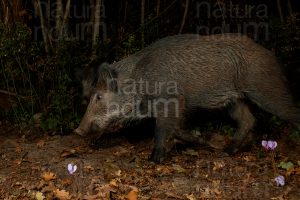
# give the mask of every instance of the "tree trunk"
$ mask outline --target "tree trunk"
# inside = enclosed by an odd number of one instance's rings
[[[160,16],[159,15],[160,9],[160,0],[157,0],[156,13],[156,17]]]
[[[189,5],[189,0],[186,0],[185,9],[182,21],[181,26],[179,30],[179,34],[181,34],[185,23],[188,11]]]
[[[63,38],[63,33],[66,32],[66,23],[67,23],[70,10],[70,6],[71,0],[67,0],[66,8],[65,11],[62,23],[62,25],[59,31],[59,38]]]
[[[62,28],[62,14],[63,16],[62,2],[61,0],[57,0],[56,3],[56,34],[57,34],[56,36],[60,39],[61,39],[60,36],[60,31]]]
[[[293,13],[291,2],[290,0],[287,0],[288,5],[289,15],[291,16]]]
[[[104,42],[107,38],[107,29],[106,24],[104,20],[106,16],[106,12],[104,4],[104,0],[102,0],[102,22],[103,20],[102,27],[103,36],[103,40]]]
[[[123,21],[125,25],[127,18],[128,1],[129,0],[125,0],[124,13],[124,20]]]
[[[281,22],[284,22],[283,13],[282,15],[282,10],[280,2],[280,0],[277,0],[277,6],[280,18]]]
[[[35,12],[39,14],[40,19],[41,27],[43,38],[45,48],[45,52],[48,54],[49,53],[48,40],[48,36],[46,32],[46,28],[45,26],[44,19],[42,11],[42,9],[41,5],[40,0],[35,0],[34,2],[34,6],[36,11]]]
[[[47,22],[47,27],[50,27],[52,25],[50,23],[51,19],[50,21],[51,15],[51,0],[48,0],[47,5],[47,20],[48,24]]]
[[[96,0],[95,11],[95,19],[94,24],[93,39],[92,41],[94,47],[97,43],[97,38],[99,37],[100,29],[101,12],[101,0]]]
[[[144,38],[144,23],[145,7],[145,0],[141,0],[141,47],[143,50],[144,46],[144,41],[145,43]]]

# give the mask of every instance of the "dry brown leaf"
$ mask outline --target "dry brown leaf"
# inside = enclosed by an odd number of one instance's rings
[[[54,184],[51,184],[51,181],[49,185],[42,188],[41,192],[46,193],[54,191],[57,189]]]
[[[88,200],[97,200],[99,198],[98,194],[94,195],[85,195],[84,194],[83,199]]]
[[[67,179],[63,179],[62,178],[61,183],[63,186],[67,186],[72,184],[72,181],[71,180],[66,178]]]
[[[195,196],[192,194],[188,195],[187,193],[186,198],[189,200],[196,200]]]
[[[94,169],[91,165],[88,165],[84,166],[84,171],[86,172],[90,172],[94,170]]]
[[[40,148],[44,147],[45,143],[45,141],[43,140],[39,140],[36,144],[38,148]]]
[[[17,165],[20,165],[22,162],[22,160],[17,159],[13,162]]]
[[[130,200],[137,200],[138,198],[138,189],[136,188],[132,189],[127,195],[127,199]]]
[[[61,200],[66,200],[71,199],[69,192],[68,192],[64,190],[55,189],[57,190],[53,191],[54,194],[56,198],[59,198]]]
[[[112,185],[110,186],[118,187],[117,181],[114,179],[112,180],[111,180],[109,184]]]
[[[75,156],[73,155],[77,153],[76,149],[72,149],[70,150],[63,150],[63,151],[60,156],[61,157],[68,157],[73,156]]]
[[[213,192],[217,195],[221,195],[221,190],[220,192],[219,188],[215,188],[214,190],[213,188]]]
[[[52,180],[56,179],[56,175],[54,173],[50,172],[45,172],[42,174],[42,178],[47,182],[51,181]]]
[[[290,176],[292,174],[297,174],[295,175],[300,174],[300,167],[296,167],[298,168],[292,168],[288,170],[287,169],[286,176]]]
[[[22,151],[21,147],[19,146],[18,145],[15,149],[16,154],[17,153],[21,153]]]
[[[204,199],[211,198],[211,191],[210,187],[207,187],[203,189],[205,190],[201,192],[200,199]]]
[[[174,170],[178,173],[184,173],[186,170],[179,165],[175,164],[172,165],[172,166]]]
[[[212,183],[213,187],[219,188],[221,181],[219,180],[213,180]]]
[[[214,164],[213,171],[219,170],[220,169],[224,167],[225,165],[226,164],[222,161],[215,161]]]
[[[76,147],[73,149],[77,152],[81,151],[80,150],[80,147],[78,147],[80,146]]]
[[[121,176],[121,170],[119,170],[115,172],[116,177],[117,176]]]
[[[255,161],[256,161],[256,157],[252,155],[245,155],[247,156],[243,156],[243,159],[248,162]]]

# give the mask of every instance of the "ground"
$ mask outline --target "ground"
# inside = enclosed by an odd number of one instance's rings
[[[275,151],[276,173],[274,172],[271,160],[271,152],[264,151],[258,142],[248,151],[240,152],[233,156],[225,157],[221,150],[206,147],[194,146],[189,146],[174,148],[167,156],[166,160],[161,164],[153,164],[147,160],[152,148],[153,138],[143,139],[131,144],[125,137],[114,137],[109,139],[114,144],[96,149],[91,148],[83,138],[72,134],[65,136],[42,134],[38,128],[34,128],[26,133],[20,133],[14,128],[1,121],[0,138],[0,199],[124,199],[134,200],[139,199],[180,199],[184,200],[211,199],[300,199],[300,171],[299,166],[300,154],[300,144],[284,136],[278,141],[278,146]],[[280,187],[276,185],[274,179],[279,173],[285,177],[285,185]],[[276,167],[281,162],[288,163],[288,160],[295,165],[289,171]],[[72,175],[67,170],[68,164],[75,164],[78,168]]]

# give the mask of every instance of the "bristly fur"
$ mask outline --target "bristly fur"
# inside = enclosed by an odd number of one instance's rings
[[[117,72],[108,65],[106,64],[102,64],[98,69],[97,75],[98,73],[97,83],[94,85],[97,87],[103,88],[107,90],[109,90],[113,92],[117,92],[118,90],[118,86],[117,79],[118,75]]]

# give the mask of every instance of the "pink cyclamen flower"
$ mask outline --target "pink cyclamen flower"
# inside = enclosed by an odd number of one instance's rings
[[[277,146],[277,142],[275,141],[270,141],[262,140],[262,146],[267,150],[274,150]]]
[[[285,178],[282,176],[277,176],[275,179],[275,181],[278,187],[279,186],[284,186],[285,184]]]
[[[69,174],[73,175],[77,169],[77,166],[73,164],[68,164],[68,168],[67,166]]]

